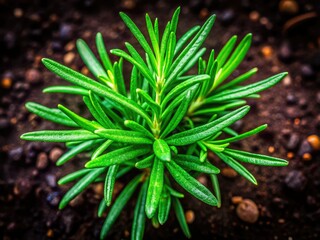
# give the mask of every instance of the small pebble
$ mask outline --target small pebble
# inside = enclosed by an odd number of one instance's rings
[[[64,63],[69,65],[70,64],[72,63],[75,57],[75,54],[73,52],[69,52],[65,54],[63,58]]]
[[[43,170],[44,169],[48,166],[48,158],[46,153],[42,152],[38,154],[36,164],[37,169]]]
[[[26,82],[32,85],[34,85],[40,83],[41,79],[41,75],[39,71],[36,69],[30,69],[26,71],[25,76]]]
[[[289,150],[295,150],[297,148],[300,141],[300,138],[298,134],[294,133],[292,133],[289,138],[286,144],[286,148]]]
[[[189,210],[185,212],[185,217],[188,224],[189,224],[193,223],[195,219],[195,215],[194,211],[190,210]]]
[[[197,180],[202,184],[206,186],[207,186],[208,182],[207,184],[207,180],[206,176],[202,175],[201,174],[198,178],[197,176]]]
[[[270,153],[274,153],[275,151],[275,150],[274,146],[269,146],[268,149],[269,154]]]
[[[283,85],[286,86],[290,86],[292,82],[291,78],[288,74],[282,81]]]
[[[238,176],[236,175],[238,175],[234,169],[227,167],[223,168],[222,168],[221,172],[222,176],[229,178],[234,178]]]
[[[298,101],[297,97],[296,96],[292,94],[288,94],[286,98],[286,101],[288,105],[295,105]]]
[[[72,25],[70,24],[65,23],[61,24],[59,31],[59,35],[61,40],[64,41],[68,41],[72,40],[74,34],[74,30]]]
[[[285,220],[281,218],[281,219],[278,220],[279,225],[280,224],[284,224],[285,222]]]
[[[285,63],[289,62],[292,58],[292,54],[289,44],[286,42],[282,44],[281,45],[278,52],[278,57],[281,61]]]
[[[95,193],[95,194],[99,196],[103,196],[104,186],[104,184],[102,183],[98,183],[93,185],[93,190]]]
[[[49,204],[54,207],[58,206],[58,205],[60,201],[60,196],[59,192],[53,191],[55,192],[51,192],[48,194],[46,199]]]
[[[202,20],[206,19],[209,15],[209,12],[207,8],[202,8],[199,13],[199,18]]]
[[[310,65],[305,64],[301,66],[301,76],[305,79],[309,79],[313,77],[314,77],[315,74],[314,71]]]
[[[60,157],[63,153],[63,150],[57,147],[54,147],[49,153],[49,159],[53,162],[55,163]]]
[[[239,196],[234,196],[231,198],[231,202],[236,205],[237,205],[243,201],[243,197]]]
[[[302,157],[302,160],[307,161],[313,160],[312,159],[312,155],[309,153],[304,153]]]
[[[262,47],[261,51],[262,55],[266,58],[270,58],[273,54],[273,50],[271,46],[265,46],[263,47]]]
[[[227,9],[223,11],[220,16],[219,20],[221,21],[222,25],[228,25],[232,23],[235,17],[235,13],[233,9]]]
[[[312,153],[313,151],[313,149],[310,143],[306,140],[304,140],[300,145],[298,152],[299,157],[300,156],[302,156],[306,153]]]
[[[12,85],[12,78],[7,77],[3,77],[5,78],[2,78],[1,83],[1,88],[6,89],[10,89]]]
[[[15,8],[14,11],[14,16],[17,18],[21,18],[23,15],[23,10],[20,8]]]
[[[46,177],[46,181],[48,185],[48,186],[53,188],[57,186],[57,180],[55,175],[53,174],[47,174]]]
[[[52,238],[54,235],[54,231],[52,229],[48,229],[47,234],[46,234],[48,238]]]
[[[17,161],[21,160],[24,154],[24,151],[22,147],[17,147],[12,149],[8,152],[8,156],[10,160]]]
[[[307,183],[307,179],[301,171],[295,170],[291,170],[287,175],[284,181],[287,187],[288,188],[294,191],[299,192],[303,191],[305,188]]]
[[[260,16],[259,12],[255,11],[252,11],[249,15],[250,20],[254,22],[258,21],[260,17]]]
[[[32,189],[32,185],[29,179],[25,178],[21,179],[18,179],[15,184],[13,189],[13,193],[18,196],[22,198],[25,198],[30,193]]]
[[[281,0],[279,4],[279,10],[281,13],[292,14],[296,14],[299,10],[299,6],[295,0]]]
[[[1,133],[8,132],[9,128],[10,130],[11,125],[9,120],[5,118],[0,118],[0,127]]]
[[[121,4],[124,9],[131,10],[135,8],[136,6],[136,1],[134,0],[122,0],[122,3]]]
[[[244,199],[237,207],[236,212],[239,218],[243,221],[249,223],[254,223],[258,220],[259,216],[259,211],[257,206],[252,200],[248,199]]]
[[[309,144],[310,144],[313,149],[313,150],[318,151],[320,150],[320,141],[319,136],[315,135],[311,135],[307,137],[307,140]]]
[[[293,159],[295,155],[294,154],[293,152],[288,152],[287,155],[288,160],[289,159]]]

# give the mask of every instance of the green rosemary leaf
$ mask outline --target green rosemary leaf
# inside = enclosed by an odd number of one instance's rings
[[[134,159],[139,156],[143,155],[149,152],[150,148],[145,145],[131,145],[133,146],[128,146],[118,149],[115,150],[100,156],[100,157],[93,159],[86,163],[85,167],[87,168],[104,167],[122,163],[128,160],[130,160]]]
[[[166,55],[164,61],[164,75],[167,76],[169,70],[172,64],[173,59],[174,55],[174,51],[176,43],[176,37],[174,32],[171,32],[169,36],[168,46],[166,51]]]
[[[60,166],[64,164],[72,158],[74,157],[78,154],[87,150],[93,147],[97,144],[101,142],[101,140],[88,140],[90,141],[85,141],[78,145],[72,148],[61,156],[57,161],[56,164],[58,166]]]
[[[71,182],[83,176],[92,171],[92,169],[84,169],[86,168],[79,170],[66,175],[60,179],[59,179],[58,183],[59,185],[63,185]]]
[[[143,238],[145,227],[146,217],[145,212],[145,208],[147,192],[147,182],[148,181],[144,182],[141,188],[136,204],[134,212],[133,224],[132,227],[131,236],[131,240],[142,240]]]
[[[91,157],[91,159],[94,159],[101,155],[113,142],[112,140],[108,140],[106,141],[98,147],[95,150],[92,154]]]
[[[257,182],[254,176],[244,167],[239,163],[236,161],[231,157],[220,152],[215,152],[216,155],[228,165],[241,175],[254,184],[257,185]]]
[[[158,212],[158,220],[161,225],[163,225],[167,220],[170,212],[171,204],[171,197],[170,195],[165,188],[164,188],[160,198]]]
[[[123,62],[122,57],[119,61],[119,63],[117,62],[114,63],[114,81],[116,88],[117,92],[118,92],[122,95],[126,97],[127,95],[127,93],[123,76],[123,73],[121,65],[122,60]]]
[[[143,169],[148,168],[152,166],[153,160],[155,156],[154,154],[153,154],[149,156],[137,162],[136,161],[135,167],[139,169]]]
[[[234,48],[235,44],[237,40],[237,36],[232,36],[224,46],[219,53],[217,57],[217,60],[219,69],[223,67],[226,61],[230,55],[232,51]]]
[[[233,158],[243,162],[249,163],[257,165],[268,166],[287,166],[288,164],[288,162],[286,160],[278,158],[268,156],[259,154],[251,153],[248,152],[231,149],[226,148],[224,152],[226,154]]]
[[[182,230],[184,234],[187,238],[191,238],[191,236],[189,228],[187,223],[186,220],[184,211],[180,202],[178,198],[173,197],[172,200],[173,207],[178,221]]]
[[[142,60],[142,62],[141,62],[137,59],[131,56],[122,50],[118,49],[114,49],[110,51],[113,54],[117,56],[122,57],[134,65],[148,81],[148,82],[154,89],[156,88],[155,83],[155,79],[153,78],[151,73],[149,69]],[[128,48],[128,43],[127,46]]]
[[[89,131],[93,132],[98,129],[101,128],[102,128],[102,126],[96,122],[92,121],[90,121],[78,115],[72,111],[60,104],[59,103],[58,108],[81,127]]]
[[[27,102],[25,106],[31,112],[39,116],[40,117],[53,122],[63,125],[73,127],[77,127],[79,126],[66,115],[58,109],[54,108],[49,108],[37,103],[31,102]]]
[[[68,81],[76,85],[80,85],[80,86],[92,91],[98,95],[109,99],[135,112],[140,115],[146,120],[148,124],[152,125],[152,121],[147,114],[138,104],[127,98],[111,90],[107,87],[75,71],[56,62],[52,60],[44,58],[42,61],[45,66],[50,70],[55,73],[59,76]]]
[[[162,70],[162,68],[164,63],[163,62],[165,58],[165,54],[167,53],[168,45],[169,40],[168,42],[168,40],[171,32],[170,31],[170,22],[168,22],[166,26],[161,40],[160,49],[161,58],[160,58],[161,60],[160,65]]]
[[[129,172],[129,171],[133,169],[133,167],[131,166],[125,166],[121,168],[118,172],[116,176],[116,180],[117,179]]]
[[[103,38],[101,33],[97,33],[96,38],[96,43],[98,52],[102,62],[106,70],[108,70],[112,71],[112,64],[109,57],[104,44]]]
[[[62,209],[67,206],[68,203],[81,193],[83,192],[86,187],[87,187],[97,178],[104,172],[105,172],[106,168],[99,168],[91,171],[87,174],[80,180],[65,194],[61,200],[59,205],[59,209]]]
[[[236,136],[239,135],[236,131],[229,127],[225,127],[227,128],[222,129],[222,131],[232,136]]]
[[[154,30],[157,42],[160,43],[159,38],[159,27],[158,18],[155,18],[154,25]]]
[[[215,134],[220,131],[224,128],[232,124],[236,121],[240,119],[245,115],[247,114],[250,108],[249,106],[245,106],[241,108],[240,108],[229,113],[221,117],[214,121],[195,128],[178,133],[173,135],[165,140],[169,145],[182,146],[190,144],[206,138]]]
[[[154,143],[153,144],[153,150],[157,158],[158,158],[163,161],[170,161],[171,159],[171,150],[167,143],[162,139],[155,139]]]
[[[38,131],[26,133],[21,136],[21,139],[26,140],[36,141],[49,142],[60,142],[79,141],[83,141],[102,138],[101,137],[89,131],[85,130],[44,130],[42,131]]]
[[[186,171],[173,161],[169,161],[171,162],[166,162],[165,165],[168,170],[172,176],[181,187],[182,187],[191,194],[200,200],[208,204],[208,205],[215,206],[217,205],[217,200],[207,188],[186,172]]]
[[[104,189],[104,200],[106,205],[109,206],[111,205],[112,198],[114,189],[114,186],[117,174],[119,167],[119,165],[113,165],[109,167],[109,168],[105,178]]]
[[[165,86],[169,87],[168,86],[179,74],[185,67],[185,66],[194,56],[194,55],[198,50],[208,35],[212,27],[215,20],[215,15],[212,16],[208,18],[208,19],[196,35],[192,40],[183,50],[175,60],[172,65],[170,69],[170,74],[167,79],[166,84]]]
[[[166,188],[170,194],[171,195],[177,198],[184,198],[184,194],[179,192],[176,190],[167,185],[165,185]]]
[[[218,202],[217,207],[220,208],[221,206],[221,196],[219,183],[218,178],[216,174],[210,174],[210,178],[213,186],[214,192]]]
[[[103,198],[100,202],[98,209],[98,215],[97,213],[98,217],[102,217],[103,213],[106,211],[107,207],[106,203],[104,199]]]
[[[214,152],[222,152],[224,151],[227,146],[228,148],[229,143],[221,144],[222,145],[216,144],[212,144],[208,142],[204,142],[205,146],[209,149]]]
[[[136,25],[125,13],[121,12],[120,11],[120,16],[126,25],[129,29],[140,44],[141,46],[149,56],[150,57],[152,62],[156,65],[155,63],[156,63],[154,55],[147,41],[144,36]]]
[[[164,177],[164,166],[162,161],[156,157],[155,156],[150,176],[146,201],[146,207],[145,211],[148,218],[152,218],[155,214],[159,203],[163,187]]]
[[[233,87],[246,80],[255,74],[259,70],[256,68],[254,68],[245,73],[239,76],[233,80],[231,80],[231,81],[220,86],[217,90],[219,91],[229,88]]]
[[[84,88],[76,86],[50,86],[52,87],[48,87],[44,89],[43,88],[43,93],[61,93],[70,94],[86,96],[88,95],[88,90]]]
[[[153,26],[152,22],[149,15],[147,14],[146,13],[145,20],[146,20],[146,24],[149,35],[154,52],[158,63],[159,59],[160,61],[160,52],[158,40],[155,32]]]
[[[181,71],[178,76],[179,76],[187,72],[196,64],[200,57],[202,57],[205,52],[206,52],[206,48],[201,48],[199,51],[194,54],[190,60],[189,60]]]
[[[130,83],[130,98],[135,102],[137,102],[137,95],[136,90],[138,87],[137,88],[138,75],[138,71],[136,67],[134,66],[133,66],[131,74]]]
[[[267,127],[267,123],[256,128],[246,132],[238,135],[231,138],[229,138],[221,140],[216,140],[211,143],[217,144],[220,144],[229,143],[241,140],[247,138],[260,132],[266,129]]]
[[[154,137],[145,127],[138,123],[132,120],[125,120],[124,123],[125,126],[135,131],[141,132],[142,133],[146,136],[150,137],[152,140]]]
[[[175,11],[170,22],[171,22],[170,28],[170,32],[176,33],[176,31],[178,23],[180,11],[180,7],[178,7]]]
[[[170,132],[176,129],[176,128],[184,117],[185,117],[188,110],[189,105],[191,101],[191,93],[189,90],[186,95],[185,100],[181,102],[180,106],[174,114],[170,121],[166,126],[160,136],[161,138],[165,138]]]
[[[220,172],[220,170],[216,167],[207,161],[203,162],[200,162],[200,159],[197,157],[189,155],[185,155],[179,154],[173,159],[177,164],[186,169],[195,170],[193,171],[202,172],[208,174],[219,174]]]
[[[211,116],[216,113],[220,113],[224,111],[228,110],[232,108],[234,108],[245,105],[246,103],[246,101],[244,100],[237,100],[232,102],[224,104],[223,104],[219,106],[215,107],[209,107],[195,111],[193,115],[195,116],[199,115],[206,114]]]
[[[286,71],[285,73],[281,73],[255,83],[245,86],[233,89],[227,89],[216,94],[206,99],[205,100],[206,103],[218,103],[231,100],[245,97],[249,95],[254,94],[269,88],[273,86],[282,80],[287,74]]]
[[[164,108],[166,107],[167,103],[173,99],[178,95],[182,93],[188,89],[190,87],[195,85],[195,84],[203,82],[208,80],[211,77],[208,75],[204,74],[202,75],[198,75],[190,78],[179,84],[175,87],[169,92],[166,95],[161,104],[161,107]]]
[[[221,73],[218,78],[215,82],[215,86],[217,86],[227,78],[238,66],[242,61],[244,58],[250,47],[252,38],[252,34],[247,34],[239,44],[223,67]]]
[[[201,148],[199,159],[201,163],[205,163],[206,159],[207,161],[207,157],[208,155],[207,150],[202,150]]]
[[[136,91],[137,92],[139,96],[141,96],[144,101],[151,107],[154,112],[158,115],[160,114],[160,108],[159,104],[156,103],[146,92],[139,88],[137,88]]]
[[[109,231],[116,220],[120,214],[123,208],[129,200],[138,186],[141,181],[141,175],[139,175],[130,181],[121,193],[120,193],[115,202],[111,208],[109,213],[102,227],[100,235],[100,239],[105,239]]]
[[[80,55],[82,59],[85,64],[95,77],[99,79],[100,80],[99,76],[103,76],[106,78],[108,78],[108,76],[106,72],[92,52],[86,43],[82,39],[78,39],[76,43],[77,48]]]
[[[198,32],[201,27],[199,26],[195,26],[193,27],[186,32],[177,42],[175,50],[174,55],[176,55],[188,41],[196,32]]]
[[[152,144],[153,142],[151,139],[146,136],[146,134],[140,132],[134,131],[115,129],[104,129],[100,130],[96,130],[95,133],[102,137],[112,140],[116,142],[130,143],[133,144]]]

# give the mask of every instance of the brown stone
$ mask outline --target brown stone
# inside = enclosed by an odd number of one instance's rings
[[[254,223],[258,220],[259,216],[259,211],[257,206],[252,200],[248,199],[244,199],[237,207],[236,212],[239,218],[243,221],[249,223]]]

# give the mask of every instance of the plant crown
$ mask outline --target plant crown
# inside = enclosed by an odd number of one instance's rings
[[[31,112],[45,119],[71,128],[71,130],[47,130],[25,133],[20,137],[24,140],[65,143],[68,150],[57,162],[58,167],[84,152],[89,158],[84,168],[69,174],[59,180],[59,184],[76,182],[61,200],[59,208],[63,209],[73,199],[93,183],[104,182],[104,197],[99,205],[98,216],[102,216],[109,205],[111,207],[101,230],[101,239],[105,239],[113,224],[135,191],[139,192],[135,206],[131,237],[135,239],[142,239],[147,218],[152,219],[153,226],[166,223],[172,206],[183,232],[187,237],[191,237],[180,200],[185,195],[174,189],[173,181],[181,186],[184,190],[208,205],[220,207],[221,201],[217,175],[221,171],[207,158],[210,151],[239,174],[254,184],[258,184],[256,179],[241,163],[247,163],[266,166],[286,166],[288,161],[281,159],[234,149],[230,147],[230,143],[247,138],[264,130],[268,126],[262,125],[243,133],[236,133],[230,126],[250,112],[245,99],[259,97],[258,93],[273,86],[284,78],[287,73],[281,73],[252,84],[242,84],[258,71],[256,67],[233,79],[231,75],[245,57],[251,43],[252,35],[248,34],[236,45],[237,37],[233,36],[217,55],[213,49],[206,60],[202,57],[206,49],[202,47],[215,21],[215,15],[209,17],[203,25],[193,27],[178,39],[176,32],[180,8],[178,8],[160,35],[157,18],[153,22],[147,13],[145,17],[149,41],[126,14],[120,13],[121,18],[139,43],[144,53],[142,56],[129,42],[124,43],[128,51],[114,49],[110,52],[120,58],[113,64],[109,58],[101,33],[96,34],[96,44],[100,62],[83,40],[78,40],[76,45],[82,59],[95,79],[89,77],[49,59],[42,59],[43,63],[50,71],[74,85],[68,86],[53,86],[44,89],[44,93],[61,93],[79,95],[92,115],[88,120],[61,104],[56,108],[50,108],[29,101],[25,107]],[[132,178],[113,203],[113,193],[116,180],[129,173]],[[207,174],[212,182],[213,192],[197,180],[198,174]],[[126,79],[123,73],[124,60],[132,65],[130,81]],[[196,74],[190,74],[191,67]],[[128,81],[129,89],[125,88]]]

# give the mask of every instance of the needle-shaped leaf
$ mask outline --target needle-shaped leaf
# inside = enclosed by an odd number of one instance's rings
[[[153,144],[153,150],[155,154],[157,157],[158,158],[163,161],[170,161],[171,159],[171,150],[167,143],[162,139],[155,139],[154,143]]]
[[[180,7],[178,7],[174,12],[174,13],[170,22],[171,23],[170,27],[170,31],[175,33],[177,28],[179,17],[180,11]]]
[[[215,152],[216,155],[228,165],[241,175],[254,184],[257,185],[257,182],[254,176],[243,166],[231,157],[223,153],[219,152]]]
[[[217,103],[230,100],[246,97],[252,94],[254,94],[269,88],[273,86],[282,80],[287,74],[286,71],[285,73],[281,73],[255,83],[237,88],[233,89],[227,89],[216,94],[210,97],[205,100],[206,103]]]
[[[286,160],[278,158],[259,154],[251,153],[243,151],[231,149],[226,148],[224,152],[226,154],[237,160],[248,163],[257,165],[268,166],[286,166],[289,164]]]
[[[77,127],[79,126],[66,115],[58,109],[54,108],[50,108],[43,106],[43,105],[31,102],[27,102],[25,106],[31,112],[39,116],[40,117],[53,122],[63,125],[73,127]]]
[[[203,162],[201,162],[199,158],[194,156],[188,155],[184,155],[180,154],[176,156],[175,156],[173,160],[179,165],[185,169],[193,170],[198,172],[202,172],[208,174],[219,174],[220,172],[220,170],[216,167],[207,161]]]
[[[177,164],[173,161],[170,161],[165,164],[167,169],[178,184],[191,194],[200,200],[208,204],[208,205],[215,206],[217,205],[217,200],[209,190],[203,185],[194,178],[182,168]]]
[[[151,167],[155,156],[154,154],[153,154],[149,156],[137,162],[136,161],[135,167],[139,169],[143,169]]]
[[[82,192],[83,192],[86,187],[87,187],[93,182],[104,172],[105,172],[106,168],[100,168],[92,170],[87,174],[80,180],[65,194],[60,202],[59,207],[59,209],[63,209],[68,203]]]
[[[215,19],[215,15],[212,16],[208,18],[208,19],[196,35],[192,40],[183,50],[175,60],[172,65],[170,69],[170,75],[169,75],[167,80],[166,85],[167,86],[174,80],[185,67],[185,66],[194,56],[194,55],[199,49],[202,44],[205,40],[209,33],[214,23]]]
[[[219,68],[222,68],[234,48],[235,44],[237,40],[237,36],[232,36],[228,41],[223,47],[219,53],[217,57],[217,60]]]
[[[36,141],[49,142],[60,142],[79,141],[83,141],[97,139],[101,138],[101,137],[89,131],[85,130],[45,130],[41,131],[38,131],[26,133],[21,136],[21,139],[26,140]]]
[[[144,101],[145,102],[149,105],[156,114],[159,115],[160,111],[160,105],[155,102],[144,90],[138,88],[136,91],[138,94]]]
[[[100,136],[114,141],[117,142],[129,143],[134,144],[151,144],[154,142],[145,134],[140,132],[134,131],[115,129],[104,129],[100,130],[96,130],[95,133]]]
[[[212,115],[216,113],[220,113],[230,109],[245,105],[246,103],[246,101],[244,100],[235,100],[230,103],[222,104],[214,107],[210,107],[208,106],[205,108],[195,111],[193,115],[195,116],[200,115],[206,114],[211,116]]]
[[[107,87],[75,71],[56,62],[52,60],[44,58],[42,61],[45,66],[50,70],[55,73],[59,76],[68,81],[76,85],[78,85],[89,90],[91,90],[98,95],[104,97],[113,101],[135,112],[140,115],[146,120],[148,124],[152,125],[152,121],[147,114],[138,104],[131,100],[111,90]]]
[[[218,178],[216,174],[210,174],[210,178],[212,183],[215,195],[218,201],[218,203],[217,207],[220,208],[221,204],[221,196],[219,183]]]
[[[170,194],[171,195],[178,198],[184,198],[184,194],[181,193],[167,185],[166,184],[166,188]]]
[[[57,161],[56,164],[57,166],[61,166],[62,165],[78,154],[87,150],[93,147],[100,142],[102,141],[100,140],[88,140],[90,141],[85,141],[78,145],[72,148],[61,156]]]
[[[103,76],[107,78],[108,77],[106,72],[91,50],[86,43],[82,39],[78,39],[76,43],[77,48],[80,55],[83,61],[90,71],[91,71],[94,76],[100,80],[99,76]]]
[[[107,207],[106,203],[103,198],[100,202],[98,209],[98,215],[97,213],[98,217],[102,217],[103,213],[106,211]]]
[[[92,169],[82,169],[77,171],[76,171],[66,175],[60,179],[59,179],[58,183],[59,185],[63,185],[71,182],[87,174],[87,173],[92,171]]]
[[[256,128],[246,132],[230,138],[228,138],[221,140],[216,140],[211,143],[217,144],[220,144],[229,143],[241,140],[247,138],[260,132],[266,129],[267,127],[267,123]]]
[[[141,46],[149,56],[154,64],[154,66],[156,62],[155,57],[147,41],[144,36],[136,25],[125,13],[121,12],[120,11],[120,16],[126,25],[130,30]]]
[[[174,55],[176,55],[188,41],[201,27],[199,26],[195,26],[193,27],[186,32],[177,42],[175,50]]]
[[[158,40],[155,32],[153,26],[152,22],[149,15],[147,13],[145,17],[146,21],[146,24],[149,35],[154,52],[157,60],[158,62],[160,57],[160,52]]]
[[[161,225],[162,225],[167,221],[169,214],[171,206],[171,197],[169,193],[168,193],[166,189],[163,189],[159,203],[158,214],[158,220]]]
[[[145,127],[138,123],[132,120],[125,120],[124,123],[125,126],[135,131],[141,132],[142,133],[147,136],[149,136],[152,140],[154,137]]]
[[[100,239],[105,239],[109,231],[116,220],[120,214],[122,210],[131,197],[138,186],[141,180],[141,175],[139,175],[132,180],[131,180],[119,195],[116,200],[111,209],[102,227],[100,235]]]
[[[162,161],[156,157],[155,157],[152,168],[149,181],[147,197],[146,202],[146,207],[145,211],[148,218],[152,218],[155,214],[159,203],[163,187],[164,177],[164,166]]]
[[[90,168],[109,166],[116,164],[119,164],[125,162],[125,161],[134,159],[139,156],[143,155],[149,152],[150,148],[146,145],[130,145],[110,152],[105,154],[86,163],[85,167]]]
[[[96,38],[96,43],[98,52],[102,62],[106,70],[108,70],[112,71],[113,67],[107,52],[105,46],[102,35],[101,33],[97,33]]]
[[[111,204],[114,188],[114,186],[117,174],[119,167],[119,165],[113,165],[109,167],[107,174],[105,178],[104,189],[104,196],[105,204],[108,206],[112,205]]]
[[[126,97],[127,95],[126,86],[125,88],[125,83],[123,75],[122,66],[123,59],[121,58],[119,61],[119,63],[117,62],[114,63],[114,83],[116,87],[117,92]]]
[[[182,146],[190,144],[206,138],[215,134],[222,130],[224,128],[231,125],[232,124],[236,121],[240,119],[245,115],[247,114],[250,108],[247,106],[245,106],[241,108],[233,111],[221,117],[216,120],[204,125],[188,130],[173,135],[165,140],[169,145]]]
[[[50,86],[52,87],[48,87],[44,89],[43,88],[43,93],[60,93],[69,94],[78,95],[87,96],[88,94],[88,90],[84,88],[75,86]]]
[[[132,227],[131,236],[131,240],[142,240],[143,238],[145,226],[146,219],[145,208],[147,192],[147,180],[142,186],[137,200],[134,212],[133,224]]]
[[[184,211],[180,202],[178,198],[173,197],[172,200],[174,210],[178,221],[183,232],[187,238],[191,238],[191,234],[187,223],[186,220]]]
[[[113,142],[112,140],[108,140],[106,141],[98,147],[97,147],[93,153],[92,152],[91,158],[94,159],[101,155],[103,152],[107,150],[107,149]]]
[[[92,132],[100,128],[102,128],[102,126],[96,122],[92,121],[90,121],[78,115],[72,111],[62,105],[61,106],[59,103],[58,108],[71,119],[75,122],[81,127],[84,129],[88,130]]]

